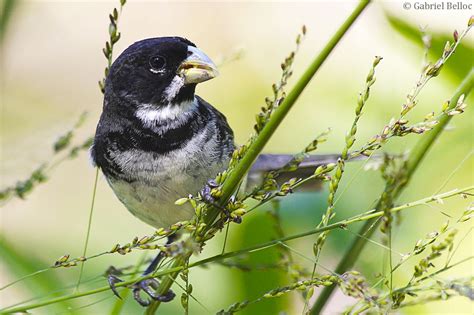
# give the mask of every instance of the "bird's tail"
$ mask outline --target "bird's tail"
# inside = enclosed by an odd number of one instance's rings
[[[294,155],[284,154],[260,154],[248,174],[246,185],[247,189],[245,190],[251,189],[261,183],[265,174],[270,171],[278,170],[286,166],[292,159]],[[280,173],[276,179],[279,185],[293,178],[304,178],[312,175],[318,166],[337,162],[341,155],[336,154],[324,154],[322,155],[309,155],[301,162],[296,170],[292,171],[284,171]],[[310,181],[306,184],[301,186],[301,190],[318,190],[321,186],[321,181]],[[368,159],[364,155],[350,160],[351,161],[355,160]]]

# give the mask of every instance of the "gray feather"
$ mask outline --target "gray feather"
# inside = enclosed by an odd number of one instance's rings
[[[249,172],[246,183],[246,190],[250,190],[261,183],[265,173],[280,169],[290,162],[294,155],[286,154],[260,154]],[[304,178],[312,175],[318,166],[336,162],[341,156],[337,154],[323,154],[319,155],[308,155],[300,164],[297,170],[290,172],[282,172],[277,179],[278,184],[282,184],[292,178]],[[319,190],[321,187],[321,181],[311,181],[301,187],[300,190]],[[364,156],[360,156],[349,160],[351,161],[368,159]]]

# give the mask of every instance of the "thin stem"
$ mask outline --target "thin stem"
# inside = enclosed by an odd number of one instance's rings
[[[21,277],[12,282],[9,283],[1,287],[0,286],[0,291],[1,291],[8,288],[9,287],[27,279],[43,273],[52,269],[53,268],[44,268],[46,269],[42,269],[29,274]]]
[[[86,257],[89,240],[90,236],[92,221],[93,213],[95,202],[97,187],[99,171],[99,168],[96,168],[96,170],[93,189],[92,198],[89,214],[87,231],[86,236],[82,257]],[[82,278],[85,262],[84,260],[81,264],[78,280],[75,289],[76,293],[79,288]]]
[[[222,249],[221,253],[224,253],[225,251],[228,238],[230,226],[230,222],[228,223],[227,224],[226,230],[225,232],[225,236]]]
[[[329,187],[328,204],[326,211],[322,216],[321,220],[317,227],[323,226],[328,224],[331,218],[335,216],[335,197],[339,187],[340,182],[345,171],[345,163],[349,158],[349,151],[353,145],[356,139],[357,127],[364,108],[370,95],[370,88],[375,82],[375,71],[376,67],[382,59],[382,57],[376,56],[371,68],[367,76],[364,90],[360,93],[357,101],[357,105],[355,109],[355,116],[350,129],[347,133],[345,139],[345,144],[340,157],[337,161],[336,169],[330,181]],[[316,259],[313,269],[312,277],[314,277],[315,272],[321,255],[322,249],[325,243],[327,237],[327,233],[321,233],[314,244],[314,248]]]
[[[435,141],[442,133],[453,116],[445,115],[441,117],[437,126],[418,142],[414,149],[411,153],[408,160],[406,170],[406,182],[398,186],[391,192],[392,196],[392,200],[395,200],[401,193],[406,186],[421,162]],[[340,261],[335,271],[336,273],[341,274],[352,267],[358,258],[361,252],[366,244],[366,240],[361,238],[355,238],[349,248]],[[450,102],[450,108],[454,108],[461,95],[467,95],[472,89],[474,85],[474,69],[472,69],[460,85],[452,98]],[[335,286],[330,286],[324,288],[315,304],[311,310],[311,314],[320,314],[334,290]],[[369,239],[375,230],[372,226],[379,224],[374,220],[367,220],[358,234],[366,235]],[[383,204],[382,198],[377,204],[376,209],[382,208]],[[393,188],[387,186],[385,190],[386,192]]]
[[[390,225],[388,232],[388,247],[391,249],[388,251],[389,259],[389,269],[392,270],[393,268],[392,246],[392,228]],[[393,288],[393,272],[390,272],[389,288],[390,296],[392,296]]]
[[[471,150],[458,164],[455,169],[451,172],[447,178],[440,187],[440,188],[436,190],[436,194],[443,190],[445,187],[456,173],[460,170],[463,165],[474,153],[474,149],[471,149]]]

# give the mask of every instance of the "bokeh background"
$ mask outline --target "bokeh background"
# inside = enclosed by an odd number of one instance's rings
[[[108,14],[118,2],[112,1],[18,1],[15,5],[0,45],[1,79],[1,189],[26,177],[42,163],[52,158],[51,144],[73,125],[83,111],[90,112],[86,123],[76,132],[75,143],[93,134],[102,106],[102,96],[97,85],[106,62],[101,51],[107,38]],[[130,1],[125,6],[119,28],[123,36],[115,48],[116,55],[136,40],[149,37],[177,35],[189,38],[221,66],[219,78],[198,86],[197,93],[226,114],[240,144],[252,133],[254,117],[280,74],[280,62],[294,47],[294,39],[303,24],[307,26],[308,34],[297,56],[294,69],[296,79],[355,6],[351,1],[268,2],[227,1],[207,2],[164,2]],[[322,153],[341,152],[345,133],[351,124],[357,97],[375,55],[385,57],[377,71],[377,81],[360,123],[357,146],[377,133],[397,113],[406,95],[417,80],[421,65],[422,47],[417,31],[418,25],[425,26],[434,39],[432,59],[440,54],[445,40],[450,40],[453,30],[465,28],[471,12],[467,10],[405,10],[399,1],[378,1],[369,7],[350,30],[311,83],[265,149],[266,152],[297,153],[325,128],[332,127],[329,141],[319,148]],[[95,171],[91,166],[85,151],[78,158],[65,162],[55,169],[47,183],[39,186],[24,200],[13,200],[0,209],[0,286],[52,264],[60,256],[68,252],[73,257],[81,255],[85,237]],[[442,191],[473,185],[473,109],[468,108],[467,112],[456,119],[437,143],[400,200],[409,201],[432,195],[444,186]],[[284,271],[261,271],[245,272],[211,264],[207,269],[195,268],[189,273],[195,296],[202,305],[191,300],[191,314],[211,314],[239,300],[257,298],[270,289],[287,284],[290,280]],[[153,229],[130,215],[114,196],[104,179],[100,177],[88,254],[109,250],[116,243],[125,243],[137,236],[152,234]],[[447,218],[443,212],[458,218],[468,201],[455,198],[443,204],[407,210],[394,231],[393,251],[403,253],[411,250],[416,240],[439,228]],[[450,98],[462,77],[472,66],[473,38],[471,34],[439,77],[430,82],[421,94],[419,105],[411,117],[416,120],[441,107],[442,102]],[[337,220],[369,209],[381,191],[383,183],[377,171],[359,171],[361,163],[349,165],[343,188],[353,179],[337,205]],[[293,194],[281,203],[284,229],[288,235],[308,230],[317,224],[326,206],[326,188],[321,192]],[[79,268],[53,270],[0,291],[0,308],[75,284]],[[243,224],[231,227],[227,250],[234,250],[267,241],[276,236],[265,208],[246,216]],[[100,294],[34,310],[35,314],[69,313],[96,314],[109,312],[115,300],[110,291]],[[276,314],[284,309],[291,315],[302,311],[302,299],[297,293],[251,306],[243,314]],[[387,249],[369,243],[355,268],[373,280],[376,274],[384,271]],[[434,313],[473,313],[473,304],[462,297],[445,302],[437,302],[402,310],[406,314]],[[126,256],[110,255],[86,263],[84,280],[98,277],[109,265],[124,266],[135,263],[143,253],[137,252]],[[330,234],[321,263],[326,268],[333,268],[354,234],[346,231],[336,231]],[[454,260],[460,260],[473,255],[472,222],[461,227],[457,242],[465,235]],[[419,137],[411,136],[393,141],[385,150],[392,152],[407,152]],[[278,258],[274,248],[244,257],[252,263],[270,263]],[[327,313],[339,312],[354,301],[338,293],[331,301]],[[288,243],[296,249],[312,257],[313,236]],[[470,261],[446,273],[443,277],[472,276],[474,265]],[[217,236],[197,259],[220,252],[224,239]],[[395,272],[395,283],[402,284],[408,281],[413,271],[411,264]],[[182,314],[178,299],[162,307],[163,314]],[[82,285],[83,290],[105,285],[105,278]],[[136,313],[140,309],[129,300],[124,313]],[[301,258],[300,264],[310,267],[311,263]],[[355,224],[349,230],[357,231]]]

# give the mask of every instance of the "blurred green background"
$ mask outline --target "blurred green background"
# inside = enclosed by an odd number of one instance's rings
[[[96,82],[101,79],[105,62],[101,50],[107,37],[108,14],[117,3],[109,1],[19,1],[15,6],[2,42],[0,54],[1,68],[1,189],[28,176],[37,166],[51,158],[51,146],[58,136],[71,127],[85,109],[91,114],[75,139],[79,142],[92,134],[101,111],[102,97]],[[148,37],[177,35],[189,38],[218,63],[242,51],[239,60],[224,63],[220,69],[221,76],[198,87],[197,92],[226,115],[240,144],[252,133],[254,117],[280,74],[280,62],[294,47],[294,37],[304,23],[309,30],[293,68],[297,78],[353,8],[355,3],[349,1],[287,2],[167,2],[131,1],[125,7],[119,28],[123,35],[116,47],[115,56],[133,42]],[[327,127],[333,128],[328,142],[320,147],[320,153],[333,153],[342,150],[345,133],[352,123],[354,106],[374,56],[379,54],[385,58],[377,70],[377,79],[359,126],[357,146],[377,133],[395,115],[417,79],[421,64],[422,50],[417,25],[428,26],[427,31],[433,35],[433,56],[439,56],[446,40],[451,40],[452,30],[465,28],[470,15],[468,11],[428,11],[404,10],[401,2],[377,2],[367,9],[326,62],[267,146],[265,152],[296,153]],[[68,252],[73,258],[82,254],[95,172],[84,151],[79,158],[64,163],[52,173],[49,182],[38,187],[26,200],[13,200],[0,210],[0,229],[2,244],[0,252],[0,286],[51,264],[60,256]],[[444,185],[443,191],[473,184],[473,110],[468,107],[466,113],[456,118],[434,147],[401,199],[409,201],[432,195]],[[211,264],[207,269],[195,268],[189,273],[195,296],[202,305],[191,300],[191,314],[211,314],[237,301],[257,298],[268,290],[290,283],[284,271],[259,271],[245,272]],[[104,179],[100,177],[88,254],[109,250],[116,243],[127,243],[134,237],[151,234],[153,229],[130,215],[114,196]],[[467,201],[455,198],[441,205],[415,208],[405,212],[401,224],[394,229],[393,251],[404,253],[412,249],[417,239],[440,227],[447,218],[442,211],[457,218],[465,208]],[[410,118],[415,120],[440,107],[451,96],[462,77],[472,66],[473,37],[471,33],[439,77],[430,82],[421,95],[419,104]],[[342,189],[354,178],[337,205],[337,220],[369,209],[381,191],[383,182],[375,171],[357,173],[362,164],[355,163],[348,166]],[[284,229],[288,235],[311,229],[317,224],[326,206],[326,191],[315,193],[299,193],[286,198],[281,205]],[[0,308],[63,288],[77,282],[79,267],[52,271],[0,291]],[[245,217],[244,224],[231,226],[227,250],[234,250],[267,241],[276,236],[265,208]],[[76,314],[108,313],[116,299],[109,292],[35,310],[34,314],[68,313],[66,305]],[[301,312],[303,301],[297,293],[249,307],[243,314],[276,314],[284,309],[292,315]],[[354,235],[346,231],[336,231],[330,234],[320,263],[326,268],[332,269]],[[403,309],[402,313],[473,313],[472,303],[463,298],[455,298],[447,302],[437,302],[418,307]],[[356,267],[370,279],[383,270],[387,251],[379,246],[368,244]],[[137,261],[142,254],[138,252],[126,256],[108,255],[86,263],[84,280],[101,275],[109,265],[126,266]],[[385,148],[391,152],[408,152],[419,137],[411,136],[393,141]],[[244,257],[252,263],[271,263],[278,256],[274,248]],[[337,292],[326,313],[339,312],[355,301]],[[454,262],[473,255],[473,236],[470,232],[457,251]],[[311,257],[314,236],[288,243],[293,247]],[[470,261],[448,272],[443,277],[472,276],[474,264]],[[220,236],[211,241],[198,259],[220,252],[224,239]],[[411,263],[394,273],[396,285],[408,281],[413,271]],[[165,314],[182,314],[178,299],[160,309]],[[105,278],[99,278],[94,282],[83,285],[83,289],[105,285]],[[472,229],[472,222],[462,226],[457,242]],[[126,314],[140,311],[136,303],[126,303]],[[311,262],[298,258],[300,263],[311,268]],[[180,295],[179,286],[173,289]]]

